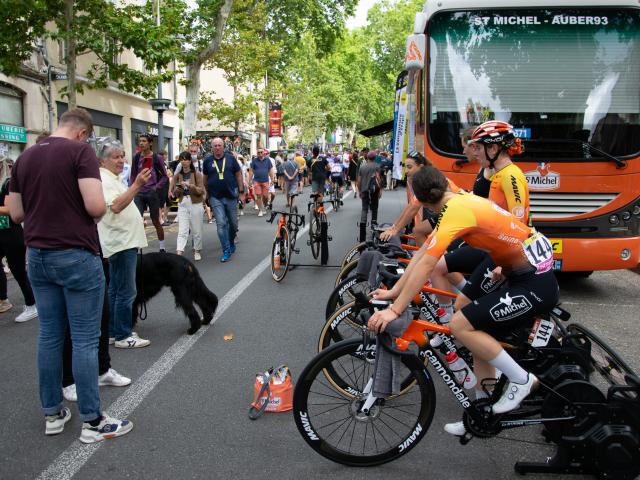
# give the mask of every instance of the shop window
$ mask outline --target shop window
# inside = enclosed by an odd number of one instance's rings
[[[13,89],[0,85],[0,123],[4,124],[22,126],[24,125],[23,110],[23,101],[22,94]]]

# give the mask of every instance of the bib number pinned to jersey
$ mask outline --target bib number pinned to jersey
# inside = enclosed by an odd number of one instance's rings
[[[522,242],[522,248],[528,260],[536,269],[536,274],[541,274],[551,270],[553,263],[553,248],[551,243],[545,236],[538,232],[537,232]]]

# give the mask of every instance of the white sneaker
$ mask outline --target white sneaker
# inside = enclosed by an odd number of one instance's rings
[[[94,443],[109,439],[115,438],[127,434],[133,427],[132,421],[124,420],[120,420],[104,415],[103,414],[100,424],[94,428],[90,423],[84,422],[79,440],[84,443]]]
[[[77,402],[77,396],[76,387],[75,383],[70,385],[66,387],[63,387],[63,397],[68,401],[73,402]]]
[[[512,382],[508,383],[500,399],[493,405],[492,410],[494,414],[500,414],[508,412],[517,408],[524,399],[538,386],[539,382],[536,376],[529,372],[527,382],[524,384],[519,384]]]
[[[131,383],[131,379],[120,374],[111,367],[107,372],[99,376],[99,386],[118,386],[120,387],[129,385]]]
[[[260,210],[258,214],[258,217],[260,217],[264,216],[265,212],[261,210]]]
[[[259,210],[259,206],[258,208],[257,204],[254,204],[254,210]]]
[[[64,426],[71,418],[71,413],[69,408],[65,407],[57,414],[45,416],[45,435],[55,435],[63,432]]]
[[[194,260],[196,261],[200,261],[202,258],[200,252],[195,252],[194,255]]]
[[[242,210],[240,210],[239,214],[240,216],[244,216],[244,211]]]
[[[35,304],[31,306],[25,306],[22,313],[15,318],[15,322],[22,323],[38,317],[37,309]]]
[[[115,337],[109,337],[109,345],[113,345],[115,342]]]
[[[463,421],[458,421],[460,422],[449,423],[445,424],[444,428],[445,432],[446,432],[452,435],[459,436],[464,436],[466,433],[466,429],[465,429]]]
[[[144,339],[140,338],[136,336],[136,338],[132,335],[127,338],[119,341],[115,341],[114,347],[118,348],[127,349],[147,347],[151,341]]]

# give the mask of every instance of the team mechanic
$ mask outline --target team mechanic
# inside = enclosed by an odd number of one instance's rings
[[[443,174],[433,167],[423,167],[413,177],[414,194],[423,205],[441,216],[429,241],[417,253],[401,278],[391,290],[376,290],[371,295],[377,299],[396,299],[388,309],[377,312],[369,319],[368,328],[373,331],[382,331],[405,310],[430,276],[438,261],[452,242],[460,238],[473,247],[486,251],[497,266],[493,272],[494,277],[504,277],[507,281],[501,288],[483,296],[480,289],[472,290],[466,304],[454,314],[450,325],[452,334],[471,351],[474,357],[474,371],[477,377],[476,399],[487,396],[480,388],[483,379],[495,378],[495,368],[499,369],[509,381],[502,396],[492,407],[493,413],[500,414],[516,409],[538,384],[537,378],[520,367],[506,352],[494,337],[529,321],[533,315],[549,312],[556,304],[558,297],[558,284],[551,268],[553,260],[552,246],[548,239],[491,201],[471,194],[451,192]],[[465,434],[462,421],[445,426],[447,432],[459,435]]]
[[[480,125],[471,133],[464,151],[470,160],[478,161],[481,167],[473,188],[474,194],[488,199],[510,213],[523,223],[528,224],[530,207],[528,186],[525,176],[519,167],[512,163],[511,156],[521,154],[523,150],[520,139],[516,138],[512,126],[508,123],[497,121],[489,121]],[[471,275],[468,282],[458,276],[455,280],[455,285],[461,292],[454,308],[458,310],[469,302],[469,298],[492,292],[499,288],[502,281],[493,279],[491,273],[495,267],[493,260],[485,251],[464,245],[444,255],[439,261],[432,274],[431,280],[436,289],[449,289],[451,272],[459,272]],[[449,299],[439,297],[440,306],[447,314],[442,320],[447,323],[453,314],[454,307]]]

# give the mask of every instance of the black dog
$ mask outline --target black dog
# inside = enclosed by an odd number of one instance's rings
[[[156,295],[164,286],[168,286],[172,291],[175,297],[176,307],[181,309],[188,316],[190,323],[189,334],[195,334],[202,324],[208,325],[212,320],[218,304],[218,297],[207,288],[195,266],[188,260],[176,254],[168,253],[153,252],[138,256],[136,283],[137,293],[133,307],[133,317],[132,326],[136,325],[140,305],[146,302]],[[193,303],[198,305],[203,315],[202,321]]]

